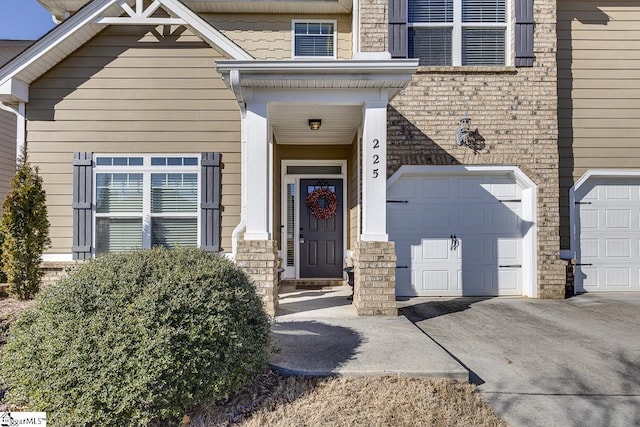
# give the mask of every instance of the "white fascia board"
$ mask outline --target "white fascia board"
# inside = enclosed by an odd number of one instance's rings
[[[314,73],[333,74],[337,73],[350,74],[367,74],[386,73],[391,72],[405,74],[413,74],[417,71],[418,65],[418,59],[395,59],[393,60],[314,60],[313,61],[301,60],[274,61],[274,60],[261,61],[257,60],[249,61],[230,61],[224,60],[216,61],[216,66],[219,72],[224,72],[233,69],[243,72],[265,73],[281,73],[285,74],[298,73]]]
[[[10,103],[28,102],[29,98],[29,86],[25,83],[20,80],[15,78],[11,78],[0,84],[0,101]]]
[[[252,61],[253,57],[227,37],[178,0],[161,0],[162,6],[165,11],[173,13],[177,17],[183,19],[190,28],[203,39],[216,46],[226,53],[232,58],[236,60],[241,60]]]
[[[83,26],[91,23],[108,9],[118,2],[118,0],[95,0],[83,8],[56,27],[24,51],[13,60],[0,69],[0,85],[12,78],[61,44]],[[31,80],[24,83],[30,84]]]

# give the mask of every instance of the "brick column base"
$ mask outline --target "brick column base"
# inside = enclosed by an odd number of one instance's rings
[[[272,240],[250,240],[248,241],[238,241],[236,257],[236,263],[253,281],[256,287],[257,292],[262,296],[266,312],[271,316],[275,316],[278,305],[278,283],[277,262],[278,256],[276,242]]]
[[[353,303],[359,316],[398,316],[397,307],[395,297],[395,279],[396,259],[395,246],[394,242],[379,242],[359,241],[355,243],[353,257],[355,286]]]

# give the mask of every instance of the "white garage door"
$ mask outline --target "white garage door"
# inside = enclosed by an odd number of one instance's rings
[[[640,291],[640,181],[636,179],[621,179],[591,178],[576,191],[575,199],[576,259],[575,285],[578,292],[619,291]]]
[[[522,275],[523,237],[527,223],[522,220],[522,191],[512,178],[501,176],[414,176],[401,176],[388,190],[388,226],[389,238],[396,243],[397,258],[396,291],[397,296],[473,296],[522,295]]]

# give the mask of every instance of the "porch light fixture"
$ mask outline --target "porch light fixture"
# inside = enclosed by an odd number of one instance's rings
[[[474,154],[476,154],[481,150],[485,148],[485,140],[479,133],[478,128],[472,131],[470,125],[471,119],[466,114],[460,119],[458,128],[456,130],[456,144],[459,146],[466,146],[473,150]]]
[[[319,130],[319,129],[321,125],[321,119],[309,119],[308,122],[309,126],[311,130],[315,131]]]

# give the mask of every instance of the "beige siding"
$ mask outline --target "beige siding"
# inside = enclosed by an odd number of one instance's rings
[[[570,188],[588,169],[617,168],[640,168],[640,55],[640,4],[636,2],[580,1],[569,1],[559,0],[558,5],[558,88],[559,104],[558,109],[560,161],[561,227],[562,247],[567,249],[569,245],[569,212],[568,193]]]
[[[2,203],[10,187],[10,182],[15,170],[16,146],[16,115],[0,109],[0,212],[2,209]],[[9,61],[32,43],[31,41],[0,40],[0,67]]]
[[[28,142],[32,161],[40,166],[48,197],[52,244],[51,253],[70,253],[72,233],[72,173],[71,160],[73,151],[88,151],[96,153],[199,153],[205,151],[221,151],[224,166],[222,180],[222,251],[231,251],[231,235],[240,218],[240,114],[232,93],[225,86],[213,66],[215,59],[223,59],[219,53],[188,32],[172,28],[173,36],[161,36],[163,29],[151,32],[147,28],[114,26],[106,30],[32,84],[28,109]]]
[[[352,55],[352,20],[351,15],[301,15],[267,14],[252,15],[244,14],[218,14],[214,15],[203,15],[204,18],[224,34],[257,59],[292,59],[292,20],[329,20],[337,22],[337,58],[342,59],[350,59]]]

